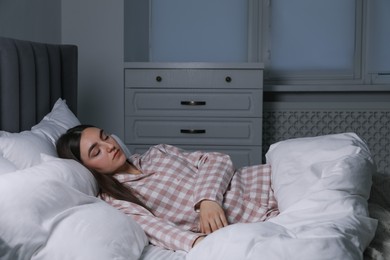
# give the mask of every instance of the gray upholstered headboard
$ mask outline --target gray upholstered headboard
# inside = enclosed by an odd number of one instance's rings
[[[28,129],[42,119],[51,109],[56,100],[60,97],[65,99],[71,110],[76,114],[77,110],[77,59],[78,55],[76,46],[72,45],[49,44],[26,41],[0,37],[0,130],[4,130],[12,132],[17,132]]]

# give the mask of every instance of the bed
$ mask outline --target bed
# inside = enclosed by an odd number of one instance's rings
[[[390,186],[390,177],[376,172],[375,163],[365,142],[353,132],[289,139],[272,144],[266,154],[267,163],[272,166],[272,183],[281,213],[267,222],[244,224],[234,224],[213,233],[189,252],[168,250],[151,245],[142,229],[130,218],[96,198],[97,186],[90,172],[77,162],[57,158],[54,145],[59,136],[69,128],[80,123],[77,114],[77,47],[72,45],[57,45],[24,41],[0,37],[0,255],[0,259],[121,259],[166,260],[222,259],[388,259],[390,252],[389,232],[390,202],[386,193]]]

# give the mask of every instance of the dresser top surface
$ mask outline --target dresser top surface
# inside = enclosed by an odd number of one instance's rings
[[[199,62],[124,62],[124,69],[264,69],[264,63],[249,63],[251,62],[245,63],[246,62],[240,63],[221,63]]]

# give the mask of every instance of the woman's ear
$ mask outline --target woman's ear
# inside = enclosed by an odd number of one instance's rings
[[[127,159],[128,158],[131,156],[131,153],[122,140],[117,136],[113,134],[111,134],[111,137],[116,140],[116,141],[119,145],[124,153]]]

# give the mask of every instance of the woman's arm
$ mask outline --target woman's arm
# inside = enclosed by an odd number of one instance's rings
[[[161,145],[160,149],[164,151],[167,155],[174,156],[180,160],[184,160],[194,168],[196,172],[196,179],[194,187],[194,209],[199,211],[200,232],[208,234],[228,225],[227,219],[222,206],[223,196],[234,174],[233,164],[228,155],[215,152],[204,153],[199,151],[191,152],[187,152],[176,147],[167,145]]]
[[[179,159],[184,160],[195,168],[197,175],[196,181],[194,187],[194,209],[199,209],[199,203],[204,200],[210,200],[215,201],[220,205],[222,205],[223,195],[226,191],[229,184],[234,174],[234,170],[232,162],[229,155],[216,152],[204,152],[198,151],[192,152],[188,152],[176,147],[168,145],[159,145],[158,148],[163,152],[171,156],[175,156]]]
[[[197,233],[180,229],[180,228],[173,224],[162,219],[156,217],[144,215],[132,215],[133,219],[143,228],[149,240],[152,244],[173,250],[183,250],[187,252],[198,242],[200,242],[199,238],[205,236],[205,234]]]
[[[156,217],[150,212],[144,208],[136,204],[127,201],[117,200],[107,196],[101,196],[105,201],[114,207],[132,218],[142,227],[149,239],[150,243],[165,248],[173,250],[183,250],[188,252],[195,244],[199,237],[205,236],[202,234],[184,230],[173,224],[160,218]]]

